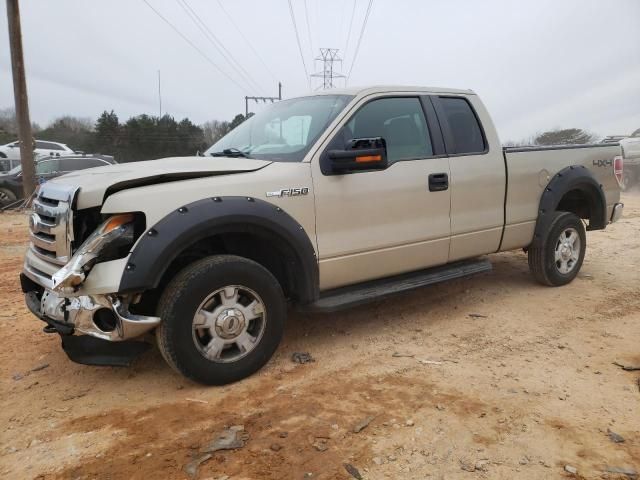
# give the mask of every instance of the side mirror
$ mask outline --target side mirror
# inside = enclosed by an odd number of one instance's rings
[[[374,137],[372,138],[361,138],[349,140],[344,150],[330,150],[327,152],[332,172],[335,174],[366,170],[382,170],[388,167],[386,143],[382,137]]]

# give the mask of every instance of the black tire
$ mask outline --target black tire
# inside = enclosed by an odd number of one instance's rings
[[[586,234],[582,220],[574,214],[569,212],[555,212],[548,230],[544,234],[544,238],[540,247],[531,246],[528,250],[528,265],[533,276],[540,284],[551,286],[561,286],[570,283],[577,275],[583,262],[586,250]],[[580,243],[578,257],[572,264],[570,271],[563,273],[560,269],[555,257],[556,249],[560,241],[560,235],[570,229],[576,230]]]
[[[158,313],[162,321],[156,332],[157,343],[162,354],[168,364],[181,374],[199,383],[210,385],[222,385],[240,380],[252,374],[266,364],[276,350],[282,337],[286,315],[286,304],[283,292],[276,278],[266,269],[254,261],[241,257],[230,255],[218,255],[205,258],[190,265],[177,274],[166,287],[159,302]],[[258,295],[264,307],[262,333],[250,351],[234,361],[215,361],[208,358],[201,352],[193,325],[194,317],[204,301],[213,293],[229,286],[241,286]]]
[[[0,207],[3,207],[11,204],[17,201],[17,198],[14,192],[9,189],[5,188],[0,188]]]

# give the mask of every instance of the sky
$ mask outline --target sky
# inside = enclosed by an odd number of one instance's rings
[[[369,0],[290,0],[308,74],[320,69],[313,59],[321,47],[338,48],[349,86],[388,84],[415,85],[472,89],[480,95],[492,116],[502,141],[517,141],[551,128],[584,128],[600,135],[627,134],[640,127],[640,0],[374,0],[363,30]],[[21,0],[21,13],[31,119],[43,126],[60,115],[97,118],[103,110],[114,110],[122,120],[141,113],[158,114],[158,69],[161,73],[162,111],[179,119],[188,117],[198,124],[212,119],[227,120],[244,111],[244,96],[277,96],[277,81],[282,82],[285,99],[310,92],[287,0],[146,0],[87,1],[83,0]],[[13,107],[8,33],[0,34],[0,108]],[[0,30],[7,32],[6,3],[0,1]],[[156,14],[150,6],[174,26],[177,32]],[[314,79],[311,89],[320,86]],[[259,112],[260,104],[250,109]]]

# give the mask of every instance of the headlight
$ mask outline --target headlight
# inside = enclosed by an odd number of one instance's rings
[[[113,215],[105,221],[86,239],[67,264],[52,276],[53,290],[61,293],[72,294],[76,287],[82,283],[93,266],[99,260],[108,260],[114,258],[123,247],[131,246],[134,241],[134,213]]]

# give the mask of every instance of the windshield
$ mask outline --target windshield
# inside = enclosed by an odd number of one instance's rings
[[[302,161],[305,155],[323,131],[353,97],[345,95],[319,95],[281,101],[268,106],[262,111],[247,120],[223,137],[205,152],[205,156],[214,155],[245,156],[251,158],[295,162]]]
[[[7,172],[7,174],[17,174],[21,172],[21,165],[17,165]]]

